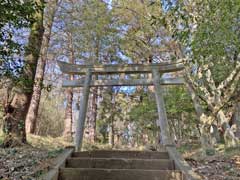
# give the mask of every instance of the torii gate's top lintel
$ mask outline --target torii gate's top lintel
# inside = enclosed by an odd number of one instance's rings
[[[173,72],[183,70],[184,66],[182,62],[170,63],[166,63],[146,64],[117,64],[97,65],[82,65],[72,64],[60,61],[58,61],[58,64],[62,72],[68,74],[75,74],[84,75],[90,69],[92,74],[113,74],[124,73],[128,74],[141,73],[151,73],[153,69],[156,69],[161,73]]]

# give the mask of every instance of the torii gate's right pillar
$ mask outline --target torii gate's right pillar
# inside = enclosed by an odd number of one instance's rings
[[[170,135],[170,131],[167,119],[167,117],[165,105],[163,97],[163,90],[160,83],[160,74],[158,70],[159,69],[152,69],[153,79],[154,86],[155,90],[155,94],[157,106],[159,119],[159,123],[161,132],[161,136],[162,144],[166,146],[167,145],[173,145],[173,142]]]

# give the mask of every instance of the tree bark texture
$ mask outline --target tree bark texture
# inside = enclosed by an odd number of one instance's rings
[[[55,14],[57,9],[58,3],[59,0],[52,0],[48,2],[48,11],[45,16],[45,30],[43,36],[41,49],[39,58],[38,59],[37,67],[35,76],[34,81],[33,93],[32,96],[30,105],[26,119],[26,132],[29,133],[35,133],[37,122],[37,118],[40,101],[41,95],[42,86],[44,78],[44,74],[47,57],[47,53],[49,45],[50,38]]]
[[[94,143],[96,139],[96,127],[97,111],[97,97],[98,99],[97,94],[98,88],[96,87],[94,88],[92,88],[92,94],[90,100],[89,116],[88,119],[88,134],[89,132],[88,136],[91,143]]]
[[[205,148],[211,147],[211,143],[210,143],[208,134],[209,134],[208,130],[204,126],[202,122],[205,122],[207,117],[206,116],[200,104],[200,102],[199,98],[196,94],[192,86],[191,87],[191,83],[188,83],[186,79],[186,85],[187,89],[191,97],[194,107],[195,111],[199,121],[200,133],[200,139],[202,147]]]
[[[236,127],[236,132],[235,130],[236,137],[240,138],[240,102],[238,102],[236,106],[233,118],[233,125],[237,126]]]
[[[109,125],[109,146],[110,144],[112,149],[113,148],[115,144],[115,138],[114,123],[114,119],[112,118],[114,118],[112,115],[111,120],[111,121]]]
[[[72,110],[73,104],[73,88],[68,88],[66,92],[67,96],[67,105],[65,111],[64,129],[63,136],[67,139],[71,141],[72,141],[73,137],[73,114]],[[68,37],[68,46],[70,54],[69,55],[69,62],[73,64],[75,63],[75,57],[72,35],[71,33],[67,33]],[[72,75],[70,75],[69,78],[70,80],[74,80],[74,76]]]
[[[233,147],[237,146],[237,145],[239,141],[238,137],[236,137],[234,133],[235,131],[234,126],[230,126],[229,121],[229,120],[226,116],[222,110],[220,110],[217,115],[217,117],[220,122],[224,133],[223,136],[224,134],[224,138],[225,144],[229,147]]]
[[[73,96],[73,90],[72,88],[68,88],[66,91],[67,97],[67,104],[65,112],[64,129],[63,136],[69,140],[72,141],[72,132],[73,116],[72,110]]]
[[[87,125],[88,133],[88,137],[90,142],[93,143],[96,141],[96,129],[97,111],[98,107],[97,103],[98,99],[98,87],[93,87],[92,90],[92,95],[91,93],[88,115]],[[100,46],[100,40],[99,36],[96,36],[95,47],[95,57],[93,58],[93,62],[94,64],[99,62],[100,60],[99,56]],[[98,80],[98,76],[97,75],[93,77],[93,80]]]
[[[12,100],[5,105],[5,111],[4,118],[5,122],[4,131],[6,134],[3,144],[4,147],[16,146],[26,142],[25,121],[29,107],[32,95],[32,93],[34,78],[41,47],[44,30],[43,23],[43,9],[36,11],[35,15],[35,21],[32,26],[27,47],[26,48],[24,58],[25,62],[23,72],[21,75],[21,80],[20,84],[14,92],[14,96],[13,96]],[[43,7],[43,0],[34,0],[38,5]]]

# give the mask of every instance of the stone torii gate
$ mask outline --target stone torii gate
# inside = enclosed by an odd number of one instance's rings
[[[161,137],[163,145],[174,145],[170,135],[165,106],[163,98],[163,94],[162,85],[179,85],[184,83],[183,78],[160,78],[164,73],[180,71],[184,68],[183,64],[181,62],[171,63],[145,64],[119,64],[97,65],[82,65],[72,64],[64,62],[58,61],[58,64],[62,72],[68,74],[72,74],[85,75],[85,79],[75,80],[70,81],[68,80],[63,82],[63,87],[83,87],[82,96],[80,102],[80,106],[79,117],[77,121],[76,128],[75,147],[77,151],[81,149],[83,139],[84,127],[86,117],[88,102],[90,87],[107,86],[119,86],[154,85],[155,89],[155,95],[157,104],[159,120],[158,123],[160,127],[161,133]],[[142,74],[145,73],[151,73],[153,78],[143,79],[124,79],[121,74]],[[111,74],[120,74],[120,79],[108,80],[92,80],[92,75],[108,75]]]
[[[168,153],[170,158],[175,162],[176,169],[182,171],[184,177],[189,180],[199,180],[201,179],[191,168],[188,164],[181,156],[176,149],[170,134],[169,128],[163,96],[163,92],[162,85],[180,85],[184,84],[183,78],[162,78],[164,73],[180,71],[184,69],[184,65],[180,62],[172,63],[144,64],[119,64],[97,65],[79,65],[58,61],[58,64],[62,72],[67,74],[71,74],[86,75],[83,79],[69,81],[69,80],[63,82],[63,87],[83,87],[82,96],[81,95],[79,117],[76,126],[75,149],[77,151],[81,150],[82,143],[88,102],[90,87],[107,86],[121,86],[154,85],[155,89],[155,96],[157,104],[158,113],[159,119],[157,124],[160,126],[161,136],[162,143],[166,149]],[[92,80],[92,75],[110,75],[112,74],[116,74],[120,75],[118,79],[110,80]],[[125,74],[145,74],[152,74],[152,78],[142,79],[125,79]]]

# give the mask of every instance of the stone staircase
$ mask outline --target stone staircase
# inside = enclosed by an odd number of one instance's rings
[[[181,171],[175,170],[175,166],[174,161],[170,160],[168,153],[165,151],[160,152],[146,151],[89,151],[84,152],[73,152],[71,156],[67,159],[65,168],[60,168],[59,173],[59,180],[183,180],[183,176]]]

